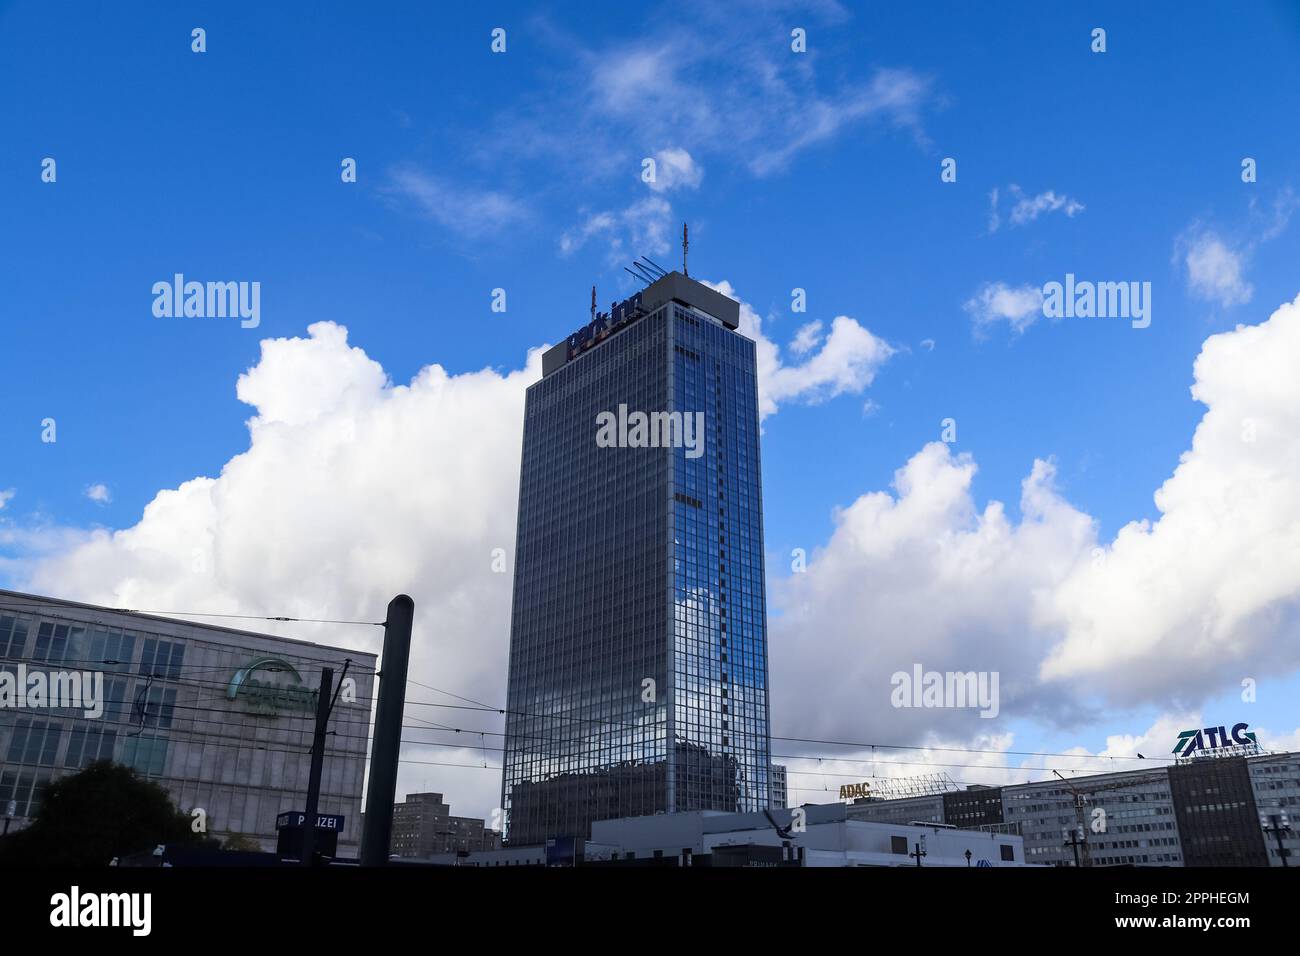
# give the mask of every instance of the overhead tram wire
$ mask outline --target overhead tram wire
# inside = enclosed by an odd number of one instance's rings
[[[377,622],[304,618],[288,616],[271,616],[228,614],[180,611],[159,611],[132,609],[111,609],[110,610],[128,614],[183,618],[192,617],[210,617],[236,619],[260,620],[279,622],[317,623],[324,624],[384,627],[386,622]]]
[[[1142,760],[1148,763],[1163,761],[1169,762],[1173,758],[1140,758],[1134,755],[1081,755],[1070,753],[1010,750],[1006,751],[976,748],[888,744],[772,735],[769,740],[866,749],[870,748],[1002,756],[1069,758],[1084,761]],[[592,718],[551,714],[536,714],[499,707],[408,678],[408,683],[469,703],[472,707],[424,701],[406,701],[408,705],[468,710],[549,720],[560,720],[634,729],[643,728],[643,724],[623,724]],[[104,670],[106,677],[134,678],[151,676],[185,686],[225,687],[226,681],[185,680],[172,676],[170,670],[154,671],[146,675],[133,670]],[[123,662],[107,659],[73,659],[34,661],[28,658],[0,657],[2,662],[29,663],[47,667],[78,663],[120,666]],[[1023,771],[1052,769],[1048,768],[994,767],[953,763],[889,761],[895,765],[977,768]],[[775,754],[773,759],[798,759],[837,760],[843,763],[870,763],[868,760],[831,755]],[[0,605],[0,609],[4,609],[86,625],[94,622],[48,614],[37,615],[31,606]],[[471,728],[437,727],[416,728],[403,725],[405,729],[506,736],[502,733]],[[182,664],[178,670],[185,672],[208,670],[227,670],[227,665]],[[341,622],[319,621],[319,623],[344,623],[368,625],[376,622]],[[195,708],[215,713],[229,713],[217,708]],[[378,673],[373,669],[357,668],[366,673]],[[430,741],[402,741],[428,745]],[[1081,768],[1062,768],[1077,773]],[[545,736],[529,734],[533,739]],[[126,612],[131,613],[163,613],[159,612]],[[314,619],[295,619],[309,622]],[[375,698],[364,698],[368,703]],[[300,715],[284,715],[292,718]],[[214,701],[222,698],[207,698]]]
[[[790,742],[861,748],[871,748],[998,755],[1003,756],[1073,757],[1077,759],[1113,760],[1169,760],[1173,758],[1141,758],[1134,755],[1079,755],[1055,752],[995,750],[973,748],[908,745],[832,740],[773,735],[769,739]],[[165,617],[210,617],[281,622],[312,623],[383,627],[386,622],[376,622],[269,616],[130,609],[126,608],[104,608],[110,612]],[[560,715],[540,715],[498,707],[408,678],[407,682],[475,705],[483,710],[505,715],[596,723],[610,725],[609,721]],[[45,613],[41,608],[28,605],[0,605],[0,609],[86,625],[94,622]],[[71,663],[121,664],[110,660],[67,659],[60,661],[29,661],[47,666]],[[409,705],[455,708],[455,705],[418,701],[406,701]],[[182,665],[181,669],[224,669],[226,665]],[[106,675],[149,676],[132,672],[105,671]],[[26,658],[0,658],[1,661],[29,662]],[[662,272],[662,268],[646,258],[651,266]],[[644,725],[624,724],[630,730]],[[155,677],[167,678],[167,674],[155,673]],[[370,673],[378,673],[370,669],[358,669]],[[846,760],[850,758],[829,758]]]
[[[153,735],[183,737],[199,744],[229,749],[242,749],[302,756],[309,751],[267,745],[277,742],[260,740],[235,734],[221,734],[203,728],[163,727],[141,727]],[[939,767],[1011,773],[1044,772],[1053,769],[1048,767],[1016,767],[981,764],[943,763],[908,761],[888,761],[889,766]],[[821,769],[802,769],[788,766],[787,775],[797,777],[861,779],[866,778],[883,780],[894,779],[887,775],[843,773]],[[469,745],[449,742],[415,740],[403,737],[402,744],[457,750],[481,750],[504,754],[506,748]],[[455,764],[399,758],[400,763],[420,765],[456,767],[471,769],[501,771],[502,767],[483,764]],[[859,759],[787,754],[771,754],[773,759],[796,760],[837,760],[843,763],[869,763]],[[490,733],[496,737],[501,734],[470,729],[408,728],[404,729],[481,734]],[[228,719],[229,711],[175,704],[174,709],[199,710],[221,715]],[[346,734],[330,731],[330,737],[368,742],[370,735]],[[195,723],[228,725],[228,720],[189,717]],[[829,792],[829,787],[790,787],[789,789],[812,792]],[[356,752],[341,751],[338,755],[363,756],[364,747]],[[125,722],[112,729],[119,730],[132,726],[134,722]],[[305,735],[309,732],[305,727],[295,732]],[[1076,772],[1081,768],[1059,768]]]
[[[771,735],[768,739],[799,743],[815,743],[827,746],[840,746],[864,749],[874,748],[919,751],[928,751],[1005,756],[1030,756],[1101,760],[1143,760],[1148,763],[1161,758],[1140,758],[1135,755],[1083,755],[1059,752],[1011,751],[962,747],[947,747],[920,745],[906,745],[848,741],[841,741]],[[481,704],[477,707],[422,701],[407,700],[407,706],[424,706],[478,711],[548,720],[556,720],[598,724],[605,726],[632,730],[644,728],[645,724],[630,724],[600,719],[554,714],[538,714]],[[824,759],[850,760],[852,758],[831,756]]]
[[[46,619],[78,626],[88,630],[96,627],[128,630],[115,622],[108,622],[101,619],[88,620],[83,617],[71,617],[64,614],[50,613],[46,611],[34,611],[30,606],[0,605],[0,611],[9,611],[15,616],[27,616],[36,619]],[[262,635],[275,638],[310,644],[320,647],[332,646],[290,635]],[[181,641],[191,639],[188,637],[176,637],[157,633],[141,628],[142,632],[164,640]],[[84,663],[98,663],[94,660],[69,658],[59,662],[46,661],[40,662],[46,664],[79,662]],[[266,620],[275,620],[312,622],[316,619],[260,618]],[[376,668],[362,668],[354,665],[353,670],[366,673],[378,673]],[[372,622],[334,622],[321,621],[317,623],[369,624]],[[198,667],[218,668],[224,665],[192,665]],[[124,613],[113,609],[104,609],[114,613]],[[23,658],[24,662],[39,663]],[[126,612],[130,613],[148,613],[146,612]],[[383,626],[383,621],[376,626]],[[336,648],[341,651],[346,649]]]
[[[1047,772],[1056,769],[1077,772],[1088,768],[1019,767],[1003,765],[892,760],[884,762],[887,766],[904,767],[940,767],[949,769],[986,770],[1010,773]],[[505,753],[505,747],[488,747],[484,744],[421,740],[403,736],[400,742],[406,745],[463,750],[479,749],[499,753]],[[843,773],[822,769],[803,769],[789,766],[787,773],[800,776],[825,776],[850,779],[891,779],[890,775],[871,773]],[[775,760],[834,761],[845,764],[870,764],[870,760],[861,758],[773,753],[770,757]],[[219,715],[210,719],[190,717],[195,723],[227,725],[220,717],[229,717],[229,711],[175,703],[174,709]],[[478,735],[506,736],[502,733],[469,728],[435,727],[413,727],[403,723],[403,730]],[[210,733],[202,729],[174,728],[151,728],[160,733],[174,733],[200,736]],[[246,741],[254,749],[268,749],[259,745],[258,739],[228,735],[210,735],[223,739]],[[346,734],[331,730],[331,736],[341,739],[369,741],[369,734]],[[309,732],[307,728],[299,728],[296,732],[304,734]],[[303,715],[281,715],[299,719]],[[1077,757],[1082,760],[1107,758]]]
[[[1011,773],[1042,772],[1058,769],[1074,772],[1090,768],[1017,767],[1002,765],[891,760],[886,764],[897,767],[936,767],[975,770],[991,770]],[[504,753],[504,748],[450,742],[421,740],[401,737],[402,744],[465,750],[476,749]],[[775,753],[770,756],[777,760],[796,760],[837,761],[844,764],[871,764],[871,760],[862,758]],[[888,775],[852,773],[839,773],[823,769],[811,770],[790,767],[787,771],[791,775],[854,778],[889,779]],[[471,728],[437,727],[414,727],[404,724],[402,729],[435,733],[506,736],[502,733]],[[229,710],[181,704],[175,704],[173,709],[212,713],[220,716],[209,720],[191,717],[196,723],[222,723],[221,717],[229,718]],[[180,728],[153,728],[156,732],[214,736],[205,730]],[[215,735],[223,738],[243,741],[253,749],[270,749],[259,745],[257,739],[227,735]],[[355,740],[369,740],[369,735],[339,733],[334,731],[331,736]],[[1105,760],[1110,758],[1055,754],[1080,760]],[[298,733],[307,733],[306,728],[301,728]],[[294,718],[302,715],[282,715]]]
[[[152,677],[179,682],[179,678],[172,675],[170,667],[143,672],[137,669],[125,670],[115,669],[125,666],[135,666],[114,658],[89,658],[37,659],[30,657],[0,656],[0,663],[22,663],[45,669],[56,669],[64,665],[77,664],[104,665],[100,667],[87,667],[83,669],[92,673],[101,672],[107,677]],[[200,671],[218,671],[229,672],[229,665],[223,664],[206,665],[184,663],[175,668],[179,672]],[[342,667],[348,659],[337,661],[312,661],[323,666]],[[358,668],[353,660],[351,669],[367,674],[377,673],[369,668]],[[266,668],[269,673],[281,673],[283,668]],[[224,684],[224,681],[206,681],[212,684]],[[174,640],[163,635],[162,640]],[[196,679],[194,683],[205,683]]]
[[[478,735],[484,742],[478,746],[447,741],[431,741],[402,737],[401,742],[408,745],[442,747],[448,749],[481,749],[504,753],[504,748],[486,748],[484,737],[488,735],[506,737],[506,733],[478,728],[462,728],[442,725],[413,716],[409,719],[432,725],[418,727],[403,723],[402,729],[436,734],[440,733]],[[926,767],[990,770],[1013,773],[1042,772],[1056,769],[1074,773],[1099,772],[1090,767],[1020,767],[1001,764],[997,765],[950,762],[889,760],[883,762],[889,766]],[[775,760],[807,761],[815,759],[819,763],[834,761],[844,764],[872,765],[882,762],[878,759],[833,755],[773,753],[770,757]],[[186,704],[173,704],[174,709],[214,714],[228,719],[229,711],[222,708],[196,706],[192,703]],[[787,772],[804,776],[863,777],[863,774],[836,773],[824,770],[807,770],[791,767]],[[973,749],[908,747],[904,745],[890,745],[895,749],[942,749],[949,752],[1003,755],[1018,753]],[[1091,762],[1113,760],[1108,756],[1043,753],[1033,755],[1059,757]],[[331,733],[336,736],[360,740],[369,740],[368,735]],[[286,714],[280,716],[292,719],[308,719],[309,715]],[[546,735],[526,734],[530,739],[547,741]],[[864,775],[873,779],[888,779],[888,775],[868,774]],[[189,718],[202,723],[221,723],[220,719],[207,720]],[[218,701],[223,698],[215,697],[206,700]],[[203,731],[190,731],[197,734]]]
[[[1112,755],[1084,756],[1067,753],[1032,751],[1006,751],[974,748],[892,744],[772,735],[769,739],[797,743],[809,743],[830,746],[910,750],[1015,756],[1074,757],[1081,759],[1135,760],[1144,759],[1148,761],[1167,758],[1140,758],[1134,755]],[[408,683],[476,705],[478,709],[499,714],[610,725],[611,721],[551,714],[542,715],[510,710],[460,695],[408,678]],[[297,622],[350,624],[382,627],[384,622],[338,621],[297,618],[207,614],[210,616]],[[109,664],[108,660],[66,659],[62,661],[30,662],[51,665],[71,663],[92,663]],[[441,703],[407,700],[408,705],[441,707],[455,709],[469,709]],[[186,612],[161,612],[124,609],[109,609],[124,613],[140,614],[179,615]],[[30,613],[36,616],[34,609],[28,606],[0,605],[0,610],[12,610]],[[182,669],[224,669],[225,665],[182,665]],[[149,676],[136,675],[132,672],[105,672],[125,676]],[[633,729],[643,726],[636,724],[613,724]],[[88,622],[70,618],[55,618],[83,624]],[[0,658],[0,660],[20,662],[28,659]],[[154,675],[166,679],[166,675],[159,673]],[[369,669],[361,669],[368,673],[377,672]],[[57,617],[54,615],[44,614],[38,616]]]
[[[915,745],[878,744],[773,735],[770,740],[867,749],[871,748],[1011,757],[1053,757],[1094,763],[1122,759],[1141,759],[1126,755],[1083,755],[1068,753],[1029,751],[1000,751],[988,749]],[[643,729],[643,725],[614,723],[591,718],[557,715],[542,715],[499,708],[408,678],[409,683],[468,702],[475,706],[466,706],[423,701],[406,701],[409,706],[423,706],[595,724],[616,729]],[[173,676],[168,669],[142,674],[137,671],[104,670],[106,678],[134,679],[151,677],[200,691],[207,689],[219,690],[228,686],[227,681]],[[891,761],[886,762],[896,766],[923,766],[994,769],[1016,771],[1050,770],[1054,768],[998,766],[926,761]],[[836,761],[848,764],[871,764],[871,759],[831,754],[772,754],[773,759]],[[175,708],[229,716],[229,709],[195,706],[209,702],[216,703],[226,699],[223,694],[174,704]],[[402,729],[505,737],[506,733],[477,728],[462,728],[447,726],[414,727],[404,724]],[[55,662],[35,662],[47,667],[71,663],[112,664],[108,661],[70,660]],[[180,671],[225,669],[224,665],[181,665]],[[282,718],[293,720],[311,720],[313,715],[281,714]],[[1061,767],[1056,769],[1073,772],[1088,771],[1088,767]],[[433,742],[402,739],[405,744],[429,745]],[[549,739],[545,734],[526,734],[531,739]],[[366,697],[353,702],[358,704],[372,702],[374,697]],[[19,663],[27,660],[9,657],[0,660]],[[1145,758],[1146,764],[1169,758]]]
[[[475,704],[490,710],[498,710],[485,702],[463,696],[429,685],[408,677],[406,683],[411,684],[449,696],[465,702]],[[419,703],[409,701],[406,703]]]
[[[173,673],[171,668],[155,669],[147,671],[115,669],[123,663],[112,659],[96,660],[69,659],[62,661],[36,661],[25,658],[0,657],[0,663],[26,664],[45,670],[54,670],[66,664],[97,664],[106,666],[82,668],[86,672],[103,674],[106,680],[117,679],[125,680],[135,678],[165,681],[173,685],[199,690],[229,688],[229,681],[225,679],[215,680],[187,676],[183,673],[192,669],[205,671],[218,670],[229,672],[228,665],[182,665],[176,669],[180,674]],[[376,698],[358,696],[352,703],[370,703]],[[322,666],[346,666],[346,662],[323,662]]]
[[[133,615],[177,618],[198,617],[207,617],[284,622],[312,623],[384,627],[385,621],[378,622],[305,618],[289,616],[252,615],[209,612],[167,611],[90,606],[94,610]],[[74,618],[48,613],[42,605],[10,605],[0,604],[0,610],[8,610],[36,617],[73,621],[83,624],[91,623],[79,618]]]

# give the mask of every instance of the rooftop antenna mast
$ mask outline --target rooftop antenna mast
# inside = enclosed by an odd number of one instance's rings
[[[643,264],[639,261],[634,260],[632,264],[633,269],[623,268],[630,274],[639,279],[648,286],[652,284],[660,278],[662,278],[662,273]]]
[[[652,280],[657,280],[665,276],[666,272],[654,264],[646,257],[642,256],[640,261],[634,261],[634,267],[643,274],[649,276]]]
[[[683,260],[683,275],[689,278],[689,273],[687,265],[688,245],[688,226],[684,221],[683,228],[683,238],[682,242]]]
[[[593,284],[591,294],[591,302],[590,309],[591,319],[594,323],[597,307],[596,288]]]
[[[647,256],[642,255],[640,258],[650,265],[657,273],[659,278],[663,278],[667,275],[667,271],[665,270]]]

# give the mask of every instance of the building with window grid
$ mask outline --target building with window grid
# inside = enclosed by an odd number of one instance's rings
[[[1057,866],[1074,866],[1074,849],[1067,841],[1079,831],[1077,800],[1082,800],[1084,825],[1081,863],[1090,866],[1284,866],[1281,850],[1287,850],[1286,864],[1300,864],[1300,752],[1246,756],[1207,756],[1165,767],[1073,776],[1068,783],[1057,779],[999,787],[972,786],[960,791],[894,800],[859,799],[847,805],[849,818],[882,822],[922,821],[972,829],[1017,833],[1023,837],[1026,863]],[[1283,821],[1293,829],[1265,832],[1265,822],[1276,828]]]
[[[787,809],[789,800],[788,791],[788,771],[786,765],[774,764],[771,767],[771,809]]]
[[[390,843],[390,854],[404,858],[425,859],[440,854],[475,853],[499,849],[501,845],[501,833],[488,827],[483,819],[450,815],[450,805],[445,802],[440,792],[409,793],[403,802],[394,804]]]
[[[314,722],[314,698],[323,665],[333,667],[337,686],[346,659],[352,659],[347,676],[355,680],[355,701],[339,698],[332,715],[322,779],[320,813],[344,815],[345,827],[339,838],[339,855],[355,855],[359,843],[361,797],[376,656],[371,653],[0,590],[0,671],[103,674],[103,712],[97,719],[78,709],[0,707],[0,814],[11,800],[16,804],[11,829],[24,827],[37,810],[44,787],[54,780],[105,758],[134,768],[144,777],[165,787],[181,810],[205,809],[209,835],[222,839],[237,833],[256,838],[265,850],[275,850],[277,813],[304,809]]]
[[[738,303],[674,271],[544,354],[542,379],[527,390],[521,470],[503,781],[507,841],[518,846],[557,836],[589,837],[592,820],[700,810],[755,811],[768,808],[771,796],[758,401],[754,342],[738,333]],[[622,407],[648,413],[704,413],[703,451],[682,447],[598,447],[596,416]]]

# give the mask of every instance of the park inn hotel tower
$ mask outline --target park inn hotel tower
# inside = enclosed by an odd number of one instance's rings
[[[698,810],[751,811],[768,809],[771,791],[763,539],[755,343],[737,332],[739,303],[677,272],[654,271],[657,279],[544,354],[542,378],[526,392],[510,652],[503,790],[507,841],[518,846],[561,836],[588,837],[592,820]],[[639,447],[602,447],[597,441],[598,415],[631,412],[703,413],[703,446],[659,440],[667,429]]]

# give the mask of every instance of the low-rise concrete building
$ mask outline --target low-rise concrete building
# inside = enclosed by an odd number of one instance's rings
[[[657,863],[680,866],[791,866],[814,867],[906,866],[923,866],[962,867],[1005,867],[1025,865],[1023,843],[1019,835],[948,827],[867,822],[850,818],[844,803],[753,813],[698,811],[593,822],[591,840],[552,841],[545,847],[513,847],[497,852],[476,853],[456,861],[448,856],[434,861],[474,866],[529,865],[572,865]]]

